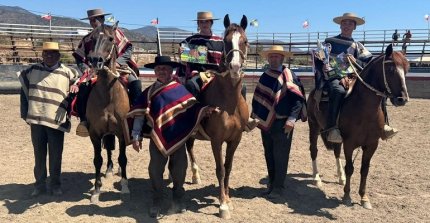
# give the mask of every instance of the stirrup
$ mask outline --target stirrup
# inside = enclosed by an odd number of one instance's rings
[[[392,127],[386,124],[384,126],[383,133],[381,137],[382,140],[386,140],[391,138],[395,136],[398,132],[399,131],[395,128],[392,128]]]
[[[89,135],[88,129],[87,126],[87,122],[85,121],[81,121],[77,127],[76,130],[76,135],[80,136],[81,137],[88,137]]]
[[[343,140],[341,136],[340,132],[338,128],[334,128],[330,130],[327,137],[327,141],[334,143],[342,143]]]
[[[249,118],[247,124],[245,126],[245,131],[248,132],[252,131],[254,128],[258,126],[259,122],[259,120],[253,118]]]

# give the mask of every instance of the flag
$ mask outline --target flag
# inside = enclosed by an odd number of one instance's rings
[[[252,21],[251,19],[250,26],[257,27],[259,26],[258,20],[257,19],[253,19]]]
[[[309,24],[310,25],[308,21],[309,20],[305,20],[302,24],[302,27],[305,29],[309,28]]]
[[[427,13],[424,17],[425,20],[428,21],[430,20],[430,17]]]
[[[45,14],[47,15],[42,15],[41,18],[49,21],[53,18],[52,17],[50,14]]]
[[[152,19],[150,23],[152,24],[150,25],[158,25],[159,23],[159,21],[157,17],[156,19]]]
[[[111,16],[107,18],[106,21],[110,23],[115,23],[115,17],[113,16]]]

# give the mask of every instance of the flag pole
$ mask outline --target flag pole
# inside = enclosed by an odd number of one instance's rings
[[[49,20],[49,30],[51,33],[51,23],[52,19],[51,14],[49,11],[48,15],[50,19]]]
[[[160,36],[158,26],[158,16],[157,18],[156,23],[155,27],[156,25],[157,37],[157,44],[158,56],[162,56],[161,45]]]

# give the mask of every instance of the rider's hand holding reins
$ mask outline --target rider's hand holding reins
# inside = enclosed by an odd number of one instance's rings
[[[142,141],[136,140],[135,139],[132,143],[133,149],[137,151],[138,153],[141,149],[142,151]]]
[[[294,127],[295,123],[291,120],[287,120],[284,126],[284,133],[287,134],[288,138],[290,134]]]

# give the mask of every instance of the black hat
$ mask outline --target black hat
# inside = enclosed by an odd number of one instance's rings
[[[87,10],[87,16],[86,18],[82,18],[81,20],[85,20],[95,17],[102,16],[111,15],[111,13],[106,13],[102,10],[104,9],[90,9],[92,10]]]
[[[168,65],[172,67],[173,68],[180,66],[181,64],[170,60],[172,59],[168,56],[158,56],[156,57],[155,58],[155,62],[153,63],[145,64],[144,67],[153,69],[158,65]]]

